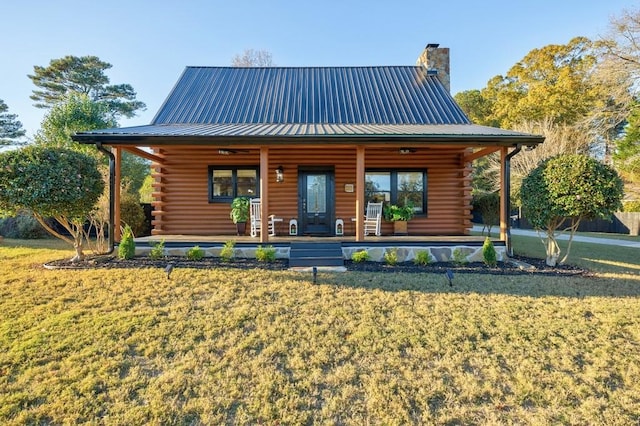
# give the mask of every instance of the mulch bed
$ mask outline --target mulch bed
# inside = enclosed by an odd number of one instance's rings
[[[588,271],[571,265],[559,265],[555,267],[548,267],[543,259],[528,258],[515,256],[513,259],[532,265],[536,269],[523,269],[510,262],[498,262],[497,267],[489,267],[482,263],[468,263],[460,266],[450,262],[437,262],[424,266],[416,265],[412,262],[404,262],[393,265],[377,262],[354,262],[346,259],[345,266],[348,271],[392,273],[445,273],[448,269],[455,273],[466,273],[504,275],[530,275],[534,274],[567,276],[588,275]],[[51,269],[98,269],[121,268],[165,268],[170,264],[175,268],[196,268],[203,269],[222,268],[243,269],[286,270],[289,268],[287,259],[278,259],[272,262],[260,262],[255,259],[237,258],[230,261],[208,257],[198,261],[189,260],[184,257],[167,257],[161,260],[155,260],[145,257],[123,260],[113,256],[98,256],[89,258],[84,262],[72,263],[68,260],[58,260],[47,263],[45,267]]]

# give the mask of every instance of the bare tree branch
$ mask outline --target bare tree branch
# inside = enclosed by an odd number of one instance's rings
[[[265,50],[246,49],[241,55],[235,55],[232,61],[232,66],[237,67],[268,67],[275,66],[271,53]]]

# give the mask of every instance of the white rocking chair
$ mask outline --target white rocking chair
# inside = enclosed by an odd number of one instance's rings
[[[377,203],[369,202],[367,205],[366,215],[364,221],[364,234],[365,236],[371,233],[377,236],[381,236],[381,219],[382,215],[383,203],[381,202]]]
[[[254,198],[250,200],[250,235],[255,238],[261,231],[261,203],[260,198]],[[275,218],[275,215],[269,215],[268,226],[268,236],[276,236],[275,227],[275,222],[282,221],[282,219]]]

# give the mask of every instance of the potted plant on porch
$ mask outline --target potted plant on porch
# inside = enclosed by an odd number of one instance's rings
[[[236,224],[237,231],[237,235],[244,235],[246,231],[246,224],[249,219],[250,212],[249,211],[250,202],[249,198],[245,197],[238,197],[233,199],[231,206],[230,217],[232,221]]]
[[[385,204],[383,211],[383,215],[386,221],[393,222],[394,226],[394,235],[408,235],[407,226],[407,222],[414,216],[415,212],[412,204],[408,204],[401,206],[394,204]]]

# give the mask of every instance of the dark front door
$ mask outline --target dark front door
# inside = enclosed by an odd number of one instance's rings
[[[301,219],[300,228],[301,234],[322,235],[331,235],[334,212],[334,202],[333,198],[334,188],[334,175],[332,170],[303,170],[299,171],[299,216]]]

